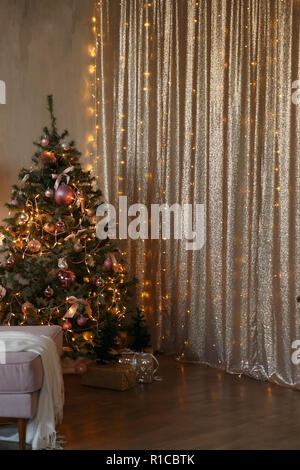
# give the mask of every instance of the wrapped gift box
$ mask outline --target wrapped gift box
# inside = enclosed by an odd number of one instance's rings
[[[130,365],[125,365],[116,363],[101,365],[94,363],[90,365],[89,364],[87,372],[83,375],[82,380],[82,384],[87,386],[101,388],[123,391],[127,390],[136,386],[136,372],[134,368]]]

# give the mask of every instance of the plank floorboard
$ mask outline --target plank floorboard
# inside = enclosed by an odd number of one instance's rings
[[[215,449],[300,449],[300,393],[291,389],[257,381],[246,377],[239,378],[208,367],[194,364],[181,364],[169,357],[160,357],[162,381],[147,385],[140,385],[129,391],[121,392],[89,388],[81,385],[79,376],[65,376],[66,402],[63,423],[58,430],[66,437],[65,449],[93,449],[138,450],[147,449],[152,450]],[[12,444],[0,443],[0,449],[17,449],[18,445]]]

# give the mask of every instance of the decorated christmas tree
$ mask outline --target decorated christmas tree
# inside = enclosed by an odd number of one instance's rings
[[[90,172],[83,170],[80,163],[80,155],[73,142],[67,142],[68,130],[59,135],[53,111],[53,103],[52,96],[48,96],[48,105],[51,118],[51,128],[45,127],[40,141],[33,144],[38,148],[33,158],[33,166],[29,169],[22,169],[19,175],[19,184],[13,186],[11,202],[6,205],[11,213],[0,229],[1,254],[4,259],[0,269],[0,322],[7,325],[61,325],[64,331],[64,352],[74,358],[81,355],[92,358],[97,356],[99,360],[109,360],[113,358],[111,352],[117,345],[116,335],[128,312],[128,288],[135,280],[127,281],[119,250],[109,239],[99,240],[96,234],[96,208],[102,203],[101,192],[96,188],[95,181]],[[95,354],[95,343],[99,345]]]

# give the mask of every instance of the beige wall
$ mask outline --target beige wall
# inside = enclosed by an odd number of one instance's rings
[[[69,129],[72,138],[76,140],[78,148],[85,154],[87,150],[87,137],[93,130],[93,122],[87,111],[87,107],[91,104],[90,91],[91,77],[88,72],[88,66],[91,62],[88,51],[89,45],[93,43],[91,28],[91,18],[93,14],[93,0],[0,0],[0,80],[6,81],[7,95],[7,105],[0,105],[0,219],[8,212],[2,204],[10,199],[10,187],[15,183],[19,168],[31,166],[31,158],[35,150],[32,142],[40,136],[44,125],[48,124],[48,116],[46,108],[46,94],[53,94],[59,129]]]

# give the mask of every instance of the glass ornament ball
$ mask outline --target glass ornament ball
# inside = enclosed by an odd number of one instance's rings
[[[15,263],[15,261],[13,257],[9,257],[6,262],[6,265],[9,267],[13,267]]]
[[[32,253],[38,253],[41,249],[41,243],[37,240],[33,239],[35,240],[31,240],[28,244],[28,250]]]
[[[64,230],[65,229],[65,225],[63,221],[59,220],[60,221],[57,221],[55,225],[55,229],[60,232]]]
[[[33,309],[34,308],[33,304],[27,301],[26,302],[22,304],[21,308],[22,312],[24,315],[28,315],[29,312],[30,314],[30,309]]]
[[[48,298],[52,297],[54,295],[54,291],[49,285],[44,291],[44,295]]]
[[[93,208],[88,208],[85,210],[86,214],[90,217],[92,217],[96,214],[96,210]]]
[[[66,141],[62,141],[64,142],[61,142],[61,148],[65,150],[68,150],[69,148],[69,146],[67,142]]]
[[[43,228],[46,233],[50,233],[50,234],[55,232],[55,226],[54,224],[46,223],[45,223],[43,227]]]
[[[41,145],[44,147],[48,146],[49,144],[49,139],[46,135],[44,136],[43,137],[41,141]]]
[[[69,321],[65,321],[62,325],[63,330],[66,331],[71,329],[72,327],[72,325]]]
[[[21,223],[25,223],[27,222],[29,218],[28,214],[27,214],[24,212],[22,212],[19,217],[20,224]]]
[[[11,205],[15,207],[19,206],[19,201],[16,199],[15,199],[11,201]]]
[[[81,243],[77,241],[74,245],[74,250],[76,253],[80,253],[83,249],[83,247]]]
[[[55,192],[55,200],[58,205],[63,206],[67,206],[73,203],[75,196],[74,192],[72,187],[63,183],[58,188]]]
[[[60,270],[57,275],[59,280],[61,284],[64,289],[68,289],[71,285],[76,279],[75,273],[70,270]]]
[[[87,371],[87,365],[84,363],[80,363],[76,365],[74,369],[76,374],[81,376],[85,374]]]
[[[109,270],[112,269],[113,265],[113,263],[111,259],[109,258],[107,258],[104,262],[104,267]]]
[[[103,279],[101,278],[100,278],[96,280],[96,286],[99,287],[103,287],[105,283]]]
[[[54,192],[51,188],[47,188],[45,192],[45,196],[48,198],[52,198],[54,194]]]
[[[77,324],[78,326],[83,327],[85,326],[87,322],[87,318],[82,315],[80,316],[79,316],[77,320]]]

